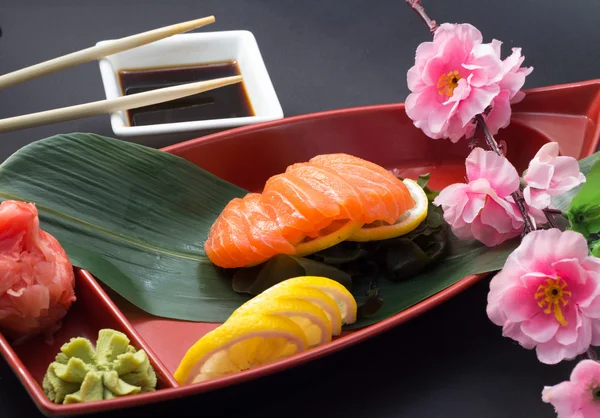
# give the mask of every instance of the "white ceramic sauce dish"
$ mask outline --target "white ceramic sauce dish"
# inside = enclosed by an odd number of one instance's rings
[[[107,100],[122,97],[123,93],[119,78],[119,71],[126,69],[137,69],[185,66],[227,61],[236,61],[240,70],[248,98],[254,112],[254,116],[228,118],[137,126],[131,126],[126,111],[116,112],[110,115],[112,130],[116,135],[126,137],[200,131],[209,131],[220,130],[284,118],[283,112],[258,47],[255,37],[248,30],[180,34],[146,45],[112,55],[99,61],[101,75]],[[97,44],[103,44],[111,41],[102,41]]]

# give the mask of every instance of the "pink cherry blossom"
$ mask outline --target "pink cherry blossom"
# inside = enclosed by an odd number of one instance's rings
[[[471,122],[474,116],[483,113],[488,106],[493,106],[490,114],[486,116],[488,126],[492,134],[497,133],[498,129],[508,125],[510,118],[510,104],[520,101],[524,94],[519,91],[526,77],[533,70],[520,68],[523,59],[518,48],[513,49],[513,54],[502,62],[500,55],[500,42],[495,40],[488,44],[482,44],[482,34],[472,25],[443,23],[436,31],[432,42],[424,42],[417,48],[414,66],[407,73],[408,88],[412,91],[406,100],[406,111],[416,127],[422,129],[425,134],[434,139],[449,138],[452,142],[456,142],[466,135],[471,136],[475,128]]]
[[[600,417],[600,363],[592,360],[583,360],[576,365],[570,376],[570,381],[566,381],[550,387],[545,387],[542,392],[542,400],[553,405],[559,418],[596,418]]]
[[[498,95],[492,100],[490,113],[484,117],[489,130],[494,136],[501,129],[505,128],[509,125],[512,112],[511,105],[522,101],[526,94],[520,90],[524,85],[526,77],[533,71],[533,67],[523,68],[521,66],[525,58],[521,53],[521,48],[512,48],[512,54],[503,61],[502,78],[499,83],[500,91]],[[498,57],[501,57],[501,46],[502,42],[494,39],[491,43]],[[467,131],[466,136],[471,137],[474,131],[474,126],[471,125]]]
[[[451,227],[454,234],[460,239],[476,239],[488,246],[494,246],[519,235],[523,229],[523,219],[514,202],[507,200],[508,196],[518,189],[520,180],[516,170],[509,161],[491,151],[485,151],[480,148],[474,148],[466,160],[466,168],[468,184],[455,184],[445,187],[432,203],[442,207],[445,219]]]
[[[588,255],[587,241],[582,235],[573,231],[561,231],[557,229],[535,230],[525,236],[521,244],[508,258],[502,270],[492,279],[488,296],[487,314],[493,323],[503,327],[503,335],[517,341],[527,349],[536,348],[538,359],[545,364],[555,364],[564,359],[571,359],[586,351],[591,344],[600,345],[600,259]]]
[[[586,181],[586,177],[580,171],[579,164],[575,158],[566,156],[559,156],[559,144],[555,142],[551,142],[542,146],[530,163],[524,179],[527,183],[527,187],[523,191],[524,197],[528,205],[535,208],[542,209],[550,206],[552,196],[557,196],[577,186]]]

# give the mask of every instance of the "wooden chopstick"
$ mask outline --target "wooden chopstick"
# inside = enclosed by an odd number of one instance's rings
[[[22,83],[26,81],[84,63],[103,58],[107,56],[166,38],[176,34],[185,32],[213,23],[215,20],[214,16],[211,16],[189,21],[149,31],[115,40],[102,45],[98,45],[75,52],[37,64],[0,76],[0,90],[7,87]]]
[[[232,76],[206,81],[185,84],[121,97],[115,99],[105,100],[29,114],[0,120],[0,133],[12,131],[87,117],[96,115],[141,107],[173,100],[243,81],[241,76]]]

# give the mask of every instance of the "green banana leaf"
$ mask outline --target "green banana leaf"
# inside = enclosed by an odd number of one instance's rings
[[[203,250],[203,243],[213,222],[230,199],[245,195],[245,191],[216,177],[181,158],[150,148],[92,134],[76,133],[51,137],[24,147],[0,165],[0,200],[11,199],[35,202],[39,211],[42,227],[57,238],[66,250],[73,264],[88,270],[100,280],[141,309],[158,316],[183,320],[221,322],[251,295],[237,293],[232,289],[231,274],[211,264]],[[379,281],[379,291],[385,303],[373,315],[364,318],[352,327],[362,327],[391,316],[427,298],[471,274],[483,273],[501,269],[507,257],[518,244],[518,240],[512,240],[498,247],[488,248],[474,241],[460,241],[451,235],[447,258],[408,281]],[[353,285],[353,292],[360,304],[368,298],[367,285]]]
[[[213,222],[230,199],[244,195],[246,191],[218,178],[184,159],[147,147],[90,134],[76,133],[51,137],[26,146],[7,159],[0,167],[0,198],[35,202],[40,215],[41,227],[56,237],[66,250],[73,265],[87,269],[100,280],[138,307],[156,316],[197,321],[222,321],[249,297],[233,292],[228,277],[210,262],[203,250],[203,243]]]
[[[443,261],[406,281],[398,282],[383,280],[378,280],[378,290],[384,302],[377,312],[370,316],[361,318],[356,324],[346,327],[346,329],[360,328],[375,323],[392,316],[418,303],[458,282],[466,276],[501,270],[508,256],[519,245],[519,239],[514,239],[506,242],[499,246],[489,248],[474,240],[470,241],[459,241],[452,233],[449,242],[449,254]],[[367,299],[368,290],[366,286],[362,287],[355,287],[352,292],[360,305]]]

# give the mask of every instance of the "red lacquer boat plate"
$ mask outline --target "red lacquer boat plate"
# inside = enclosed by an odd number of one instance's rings
[[[41,411],[47,415],[60,416],[74,415],[128,407],[196,394],[239,383],[295,366],[332,353],[411,319],[465,290],[484,276],[469,276],[429,298],[381,322],[359,330],[349,331],[328,344],[271,364],[211,381],[180,387],[172,376],[181,358],[192,344],[219,324],[185,322],[154,317],[141,311],[109,290],[102,287],[87,271],[77,270],[76,292],[78,299],[64,319],[62,328],[55,336],[53,345],[46,345],[37,340],[13,347],[0,334],[0,350]],[[438,189],[464,179],[464,160],[469,151],[467,141],[457,144],[429,139],[413,126],[405,113],[403,103],[339,110],[288,118],[279,121],[235,129],[170,146],[163,150],[182,157],[226,180],[249,190],[259,190],[269,176],[283,171],[290,164],[307,160],[318,154],[340,152],[352,154],[390,168],[398,168],[403,176],[415,178],[422,173],[431,173],[430,187]],[[45,397],[41,383],[47,367],[63,343],[76,335],[94,339],[99,329],[107,327],[120,330],[129,336],[134,346],[147,352],[160,380],[156,392],[109,400],[70,405],[55,405]],[[600,79],[586,82],[528,90],[524,101],[514,106],[511,125],[497,136],[498,141],[506,141],[507,156],[520,172],[541,146],[553,140],[560,144],[562,154],[582,158],[596,151],[600,135]]]

